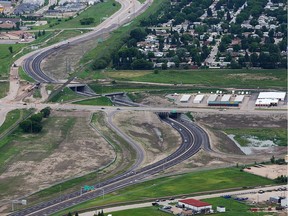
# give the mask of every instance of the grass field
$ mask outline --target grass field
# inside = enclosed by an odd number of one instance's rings
[[[2,134],[4,132],[19,120],[22,114],[22,111],[24,110],[15,109],[17,110],[13,110],[9,112],[6,116],[4,123],[0,126],[0,134]]]
[[[0,77],[3,77],[8,78],[9,68],[13,61],[12,56],[22,49],[22,48],[26,46],[26,44],[0,44]],[[9,49],[8,49],[11,45],[13,53],[10,53]]]
[[[0,82],[0,98],[2,98],[6,96],[8,91],[9,91],[9,82]]]
[[[99,205],[128,201],[141,200],[149,198],[154,198],[168,196],[175,196],[181,194],[185,194],[215,190],[239,187],[266,185],[275,183],[271,180],[244,172],[240,172],[239,169],[233,168],[227,168],[225,169],[220,169],[205,171],[200,171],[186,174],[160,178],[158,179],[152,180],[122,189],[112,194],[105,195],[104,199],[100,198],[83,203],[65,211],[62,211],[54,215],[59,216],[70,211],[76,211],[80,209],[88,208]]]
[[[236,128],[234,129],[225,129],[226,134],[231,134],[235,135],[234,139],[242,146],[248,146],[252,143],[246,138],[252,137],[258,140],[265,141],[265,140],[269,140],[273,141],[276,145],[281,146],[287,146],[287,130],[282,128],[244,128],[246,129],[241,128],[241,129]]]
[[[13,141],[15,138],[15,134],[19,134],[19,129],[16,129],[13,133],[4,137],[0,140],[0,167],[2,168],[5,162],[6,163],[8,158],[9,158],[17,152],[19,152],[18,149],[15,148],[10,146],[9,143]],[[30,113],[31,113],[31,110],[15,110],[9,113],[8,112],[7,118],[2,126],[1,125],[0,132],[2,133],[9,128],[18,120],[24,118]],[[0,170],[1,173],[1,169]]]
[[[34,79],[33,79],[25,73],[22,67],[19,67],[18,72],[19,76],[21,80],[25,80],[30,82],[33,83],[34,81]]]
[[[272,88],[287,89],[287,74],[285,69],[269,70],[251,70],[243,69],[239,70],[225,69],[221,69],[217,70],[213,69],[204,69],[202,70],[191,70],[183,71],[184,70],[175,71],[171,70],[163,71],[160,70],[157,75],[152,71],[108,71],[103,73],[102,75],[116,80],[134,81],[147,82],[159,83],[192,84],[200,85],[224,87],[251,88],[257,89],[258,88]]]
[[[97,26],[100,22],[100,19],[107,16],[108,17],[110,16],[118,10],[120,9],[120,4],[114,0],[108,0],[101,3],[99,3],[95,5],[91,6],[84,11],[82,12],[76,17],[72,19],[67,19],[69,18],[63,19],[55,19],[57,18],[52,19],[48,19],[48,24],[46,25],[41,26],[32,28],[36,30],[41,29],[54,29],[75,28],[80,28],[93,27]],[[84,18],[90,18],[88,17],[94,18],[94,23],[93,23],[89,25],[82,25],[80,24],[80,20]],[[115,6],[112,5],[115,4]]]
[[[140,84],[120,83],[115,84],[111,85],[103,85],[96,83],[90,83],[89,85],[96,93],[100,93],[100,94],[104,93],[119,92],[139,92],[160,93],[176,93],[174,92],[181,93],[186,93],[184,92],[194,93],[199,91],[204,92],[209,92],[219,90],[219,88],[212,88],[206,87],[208,88],[195,87],[191,87],[171,86],[151,85]],[[223,89],[220,90],[224,91]]]
[[[92,124],[96,126],[102,135],[103,134],[109,143],[114,146],[115,151],[117,155],[116,162],[112,164],[108,167],[104,169],[99,170],[98,172],[93,172],[84,176],[72,179],[56,185],[43,190],[29,197],[29,204],[32,204],[36,202],[42,201],[48,198],[56,197],[60,195],[60,187],[63,194],[67,191],[71,192],[77,190],[82,186],[86,184],[91,185],[95,184],[98,181],[102,181],[107,178],[111,177],[116,174],[120,172],[121,170],[124,171],[131,167],[135,160],[136,156],[135,150],[119,136],[113,131],[107,127],[104,120],[104,116],[103,112],[98,112],[94,114],[92,120]],[[125,157],[123,156],[125,151]],[[117,142],[114,141],[117,140]]]
[[[113,105],[110,99],[106,97],[99,97],[97,98],[90,99],[74,102],[73,102],[74,104],[89,105],[104,106],[111,106]]]
[[[158,207],[148,207],[144,208],[132,209],[120,211],[114,212],[111,214],[114,216],[164,216],[169,215],[171,216],[171,214],[166,213],[162,211],[158,210]],[[104,215],[106,216],[109,214],[104,212]]]
[[[67,87],[65,88],[51,99],[51,102],[63,102],[71,100],[84,98],[84,96],[77,95],[77,94],[70,89],[70,88]]]
[[[233,199],[227,199],[220,197],[216,198],[212,198],[206,199],[201,200],[209,203],[212,204],[212,207],[215,211],[217,206],[223,206],[226,208],[226,212],[224,213],[218,213],[212,215],[219,216],[223,215],[228,216],[249,216],[267,215],[267,213],[257,212],[250,212],[249,209],[255,206],[250,206],[242,202],[239,202]],[[278,214],[269,213],[269,215],[276,215]]]
[[[225,213],[216,213],[212,215],[219,216],[223,215],[228,216],[258,216],[267,215],[267,213],[257,212],[250,212],[249,209],[254,206],[250,206],[242,202],[235,201],[234,199],[227,199],[219,197],[217,198],[212,198],[201,200],[213,205],[212,206],[212,207],[215,213],[216,211],[217,206],[223,206],[227,209]],[[112,213],[113,216],[125,216],[129,215],[138,216],[157,216],[172,215],[158,210],[158,207],[150,207],[131,209],[113,212]],[[269,213],[269,215],[276,215],[278,214]],[[104,212],[105,216],[106,216],[110,213],[105,213],[105,210]]]
[[[65,40],[69,38],[75,37],[84,33],[86,33],[89,31],[85,30],[64,30],[55,37],[51,38],[47,43],[47,45],[49,45],[57,43]]]

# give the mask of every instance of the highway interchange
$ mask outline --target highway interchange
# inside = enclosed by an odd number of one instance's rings
[[[208,136],[200,127],[185,120],[176,119],[172,119],[165,117],[161,120],[170,125],[181,134],[182,142],[178,149],[173,153],[165,158],[153,164],[140,168],[139,168],[144,159],[144,150],[126,135],[119,130],[112,122],[112,117],[114,112],[108,116],[108,123],[110,127],[127,141],[136,151],[137,155],[137,159],[131,168],[123,174],[94,185],[95,190],[89,191],[76,191],[72,193],[62,195],[54,199],[36,205],[11,214],[11,216],[38,215],[48,215],[86,201],[114,191],[137,183],[145,179],[170,167],[180,163],[197,153],[202,148],[206,150],[211,150],[209,144],[209,140]],[[131,1],[119,0],[122,8],[110,18],[105,21],[95,28],[92,32],[82,35],[43,49],[28,55],[24,58],[23,67],[24,71],[36,81],[42,83],[58,83],[56,79],[50,77],[43,72],[41,68],[41,62],[47,57],[55,52],[60,50],[65,47],[82,42],[89,39],[96,37],[104,33],[109,32],[118,27],[117,23],[121,25],[130,21],[130,16],[134,16],[138,15],[142,12],[149,6],[150,2],[148,1],[140,5],[138,1]],[[134,12],[135,14],[128,13],[131,9],[132,5],[137,7]],[[22,104],[17,104],[21,106]]]
[[[128,171],[120,175],[94,185],[95,190],[85,192],[85,191],[80,192],[79,190],[69,194],[63,195],[47,202],[44,202],[20,211],[10,214],[11,216],[38,215],[48,215],[75,205],[104,195],[128,186],[138,183],[151,176],[177,164],[178,164],[196,154],[201,148],[210,150],[209,139],[206,133],[201,128],[194,124],[185,120],[165,118],[162,120],[170,125],[181,134],[182,142],[178,149],[173,153],[167,157],[153,164],[141,168],[136,169],[135,165]]]
[[[162,121],[169,125],[179,132],[182,138],[182,142],[179,147],[175,152],[163,159],[157,162],[147,166],[139,168],[144,158],[144,150],[114,125],[112,120],[113,114],[118,110],[114,107],[104,107],[86,106],[67,104],[33,104],[23,105],[23,103],[3,103],[0,107],[21,108],[30,107],[39,109],[50,105],[53,109],[74,110],[87,110],[92,112],[99,110],[110,112],[107,122],[112,129],[129,143],[135,150],[137,154],[137,159],[131,168],[124,173],[112,178],[94,185],[95,190],[87,191],[76,191],[68,194],[64,194],[59,197],[49,200],[10,214],[12,216],[22,216],[29,215],[31,216],[48,215],[78,204],[104,195],[120,189],[140,182],[154,175],[180,163],[194,155],[201,149],[205,151],[213,151],[210,146],[209,138],[206,132],[201,128],[195,124],[182,118],[174,119],[167,117],[163,117]],[[59,81],[52,77],[50,77],[41,70],[41,62],[47,57],[55,52],[67,47],[101,35],[101,34],[113,31],[119,26],[131,21],[131,16],[136,16],[143,12],[152,1],[148,0],[142,4],[135,0],[118,0],[121,5],[121,9],[96,27],[92,31],[60,43],[38,50],[27,55],[17,62],[18,66],[21,63],[26,73],[36,81],[42,83],[59,83]],[[168,112],[171,108],[159,108],[143,107],[124,107],[120,110],[147,110],[157,112]],[[247,114],[247,111],[236,110],[240,114]],[[183,108],[180,111],[190,111],[193,109]],[[133,13],[128,13],[133,6],[135,9]],[[263,112],[264,115],[270,115],[270,112]],[[219,112],[219,110],[211,110],[214,112]],[[207,113],[212,111],[207,109]],[[253,110],[249,113],[253,115]]]

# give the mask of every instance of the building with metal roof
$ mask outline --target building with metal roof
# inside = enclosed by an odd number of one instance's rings
[[[259,99],[273,99],[284,100],[286,96],[286,92],[260,92],[258,98]]]
[[[255,103],[256,106],[277,106],[279,101],[278,99],[257,99]]]
[[[230,101],[230,99],[232,95],[230,94],[226,94],[222,96],[221,101],[222,102]]]
[[[191,96],[190,94],[185,94],[181,97],[180,102],[188,102]]]
[[[205,211],[210,211],[212,209],[212,205],[206,202],[203,202],[199,200],[193,199],[187,199],[183,200],[179,200],[178,202],[178,205],[184,207],[184,208],[188,208],[198,212],[200,212],[204,210]]]
[[[245,96],[243,95],[237,95],[235,99],[233,100],[236,102],[243,102]]]
[[[193,103],[197,103],[197,104],[201,103],[204,98],[204,95],[198,95],[194,98]]]
[[[217,94],[212,94],[214,95],[210,95],[207,100],[207,103],[214,101],[216,101],[218,96]]]

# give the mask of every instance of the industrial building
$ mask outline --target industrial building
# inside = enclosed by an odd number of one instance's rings
[[[189,100],[191,96],[192,95],[186,94],[185,94],[181,97],[180,102],[184,103],[185,101],[187,103]]]
[[[237,102],[242,103],[244,99],[245,96],[243,95],[237,95],[235,99],[234,98],[234,102]]]
[[[277,106],[279,102],[284,100],[286,96],[286,92],[260,92],[257,99],[255,103],[256,106]]]
[[[221,101],[222,102],[226,102],[230,101],[230,99],[232,95],[228,94],[226,94],[222,96]]]
[[[217,94],[212,94],[214,95],[210,95],[207,100],[207,104],[208,103],[212,101],[216,101],[218,96]]]
[[[286,96],[286,92],[260,92],[258,98],[259,99],[276,99],[282,101],[284,100]]]
[[[277,106],[279,101],[277,100],[279,99],[257,99],[255,103],[256,106]]]
[[[204,98],[204,95],[197,95],[194,99],[193,103],[199,104],[200,103],[201,103]]]
[[[179,200],[178,202],[178,206],[180,206],[186,208],[191,209],[198,212],[210,212],[211,208],[212,210],[212,205],[208,203],[204,202],[194,199],[186,199],[184,200]]]

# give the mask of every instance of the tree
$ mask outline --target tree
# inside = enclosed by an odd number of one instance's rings
[[[8,49],[10,53],[13,53],[13,47],[11,46],[9,46]]]
[[[32,132],[35,133],[40,133],[41,132],[43,127],[40,122],[33,122],[32,120]]]
[[[41,112],[36,114],[35,114],[30,117],[30,119],[32,122],[36,122],[40,123],[42,121],[43,115]]]
[[[42,35],[41,31],[39,29],[38,33],[38,37],[41,37]]]
[[[75,212],[75,216],[79,216],[78,212]]]
[[[207,9],[207,15],[208,17],[212,17],[213,13],[212,15],[212,11],[210,7]]]
[[[166,62],[164,63],[163,63],[161,67],[162,67],[162,70],[167,70],[168,67]]]
[[[258,66],[259,62],[258,63],[259,59],[257,53],[252,53],[250,56],[250,58],[251,62],[254,67],[257,66]]]
[[[133,29],[130,33],[130,37],[136,39],[137,42],[142,41],[144,40],[147,35],[147,34],[143,28],[135,28],[137,29]]]
[[[43,118],[48,118],[51,112],[51,108],[49,107],[47,107],[43,109],[39,112],[42,113]]]
[[[92,68],[93,70],[102,69],[106,68],[108,65],[109,64],[105,59],[101,58],[102,59],[95,59],[93,63],[92,64]]]
[[[227,15],[226,17],[227,21],[231,21],[231,16],[229,11],[228,10]]]
[[[19,124],[19,126],[23,131],[27,133],[27,132],[31,132],[32,130],[32,121],[28,119],[23,121]]]
[[[153,68],[153,63],[148,61],[144,59],[137,59],[133,61],[131,65],[132,69],[141,70],[148,70]]]
[[[96,20],[92,17],[87,17],[89,18],[83,18],[79,20],[80,24],[83,25],[89,25],[94,23],[95,21]]]
[[[72,213],[70,212],[66,215],[68,216],[72,216]]]

